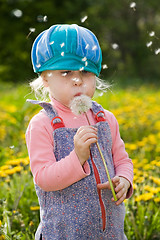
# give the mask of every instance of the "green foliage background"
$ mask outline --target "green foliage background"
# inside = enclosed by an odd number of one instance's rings
[[[102,71],[101,77],[106,79],[121,78],[132,79],[137,77],[145,81],[152,79],[159,82],[160,70],[160,59],[159,54],[155,55],[155,50],[159,49],[160,45],[160,13],[159,0],[137,0],[135,9],[130,7],[132,1],[128,0],[60,0],[0,0],[0,77],[1,81],[23,82],[31,79],[35,77],[31,67],[30,54],[31,48],[33,41],[38,34],[42,31],[54,24],[61,23],[76,23],[88,28],[96,34],[99,40],[103,53],[103,64],[107,64],[108,68]],[[85,16],[89,17],[84,23],[80,20]],[[113,49],[113,43],[118,44],[118,49]],[[152,40],[152,44],[149,48],[145,45]],[[21,11],[21,16],[17,16],[17,9]],[[36,30],[28,36],[32,27]],[[155,36],[150,36],[151,31],[155,33]]]

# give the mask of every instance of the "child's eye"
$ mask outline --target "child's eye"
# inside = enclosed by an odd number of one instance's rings
[[[84,70],[80,72],[82,72],[82,74],[87,74],[91,72]]]
[[[60,73],[62,74],[61,75],[65,77],[66,76],[72,71],[64,71]]]

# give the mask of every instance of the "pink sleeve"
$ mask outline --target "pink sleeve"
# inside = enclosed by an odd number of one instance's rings
[[[106,117],[110,126],[111,130],[112,138],[112,152],[113,160],[115,168],[116,175],[119,176],[126,178],[130,183],[131,185],[128,192],[127,197],[128,198],[132,195],[133,191],[133,164],[130,158],[129,157],[127,152],[126,152],[124,143],[120,136],[119,127],[118,123],[114,115],[111,113],[107,111],[106,112]]]
[[[82,167],[78,159],[74,150],[70,154],[70,155],[64,158],[57,162],[54,155],[53,151],[53,147],[52,130],[51,132],[46,128],[47,124],[44,120],[42,124],[42,122],[38,122],[34,117],[30,123],[26,132],[26,141],[30,159],[31,170],[36,184],[44,190],[47,191],[54,191],[63,189],[80,180],[90,174],[90,170],[89,165],[87,162]]]

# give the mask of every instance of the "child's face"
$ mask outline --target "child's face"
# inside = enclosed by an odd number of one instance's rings
[[[41,76],[42,76],[43,82],[45,87],[49,87],[50,92],[51,96],[64,105],[68,107],[69,107],[71,100],[76,96],[82,95],[83,94],[88,96],[91,98],[93,97],[96,87],[96,77],[93,73],[85,71],[77,71],[61,70],[57,70],[51,71],[53,70],[48,70],[43,72]]]

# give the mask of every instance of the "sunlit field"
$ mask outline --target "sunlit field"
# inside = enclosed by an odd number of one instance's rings
[[[114,88],[101,96],[101,93],[96,93],[95,98],[103,107],[113,112],[119,122],[121,135],[122,138],[125,142],[126,149],[133,161],[134,167],[134,193],[131,199],[125,201],[126,209],[125,230],[128,240],[156,240],[160,239],[160,89],[154,86],[149,85],[136,87],[128,87],[124,89],[114,89]],[[17,86],[0,84],[0,240],[9,239],[14,239],[29,240],[34,239],[34,234],[39,222],[39,208],[37,199],[34,188],[33,181],[29,166],[29,160],[25,143],[25,131],[29,121],[34,114],[40,110],[40,107],[26,103],[26,98],[33,98],[33,94],[26,96],[30,91],[26,85]]]

